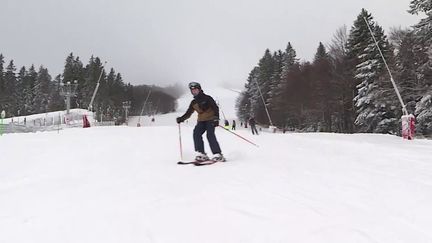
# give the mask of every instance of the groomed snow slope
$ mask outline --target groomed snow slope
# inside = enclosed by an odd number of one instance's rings
[[[432,208],[432,153],[430,141],[404,141],[397,137],[378,135],[294,134],[263,134],[252,139],[260,145],[258,149],[219,129],[217,133],[228,162],[204,167],[182,166],[176,164],[179,158],[178,128],[174,125],[163,127],[101,127],[86,129],[70,129],[65,131],[28,134],[9,134],[0,139],[1,156],[0,171],[0,242],[38,242],[42,243],[73,242],[79,243],[112,242],[342,242],[431,242]],[[182,126],[184,158],[192,158],[191,126]],[[251,138],[247,130],[242,130],[238,133]]]
[[[0,138],[0,243],[60,243],[87,243],[184,242],[189,243],[220,242],[288,242],[337,243],[356,242],[421,243],[432,242],[432,141],[424,140],[404,141],[396,136],[364,134],[351,135],[318,133],[304,134],[277,134],[263,133],[253,137],[248,130],[241,129],[236,132],[260,145],[258,149],[222,129],[217,128],[217,135],[224,153],[229,162],[200,167],[176,164],[180,157],[178,125],[173,121],[178,114],[168,114],[164,119],[157,117],[153,126],[133,127],[100,127],[67,129],[62,131],[25,134],[6,134]],[[181,125],[185,160],[193,157],[192,132],[194,121]],[[158,125],[158,120],[166,120],[166,124]]]

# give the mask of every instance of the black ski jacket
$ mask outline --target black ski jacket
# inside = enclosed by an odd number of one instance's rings
[[[202,91],[200,91],[200,93],[194,97],[194,98],[191,102],[188,109],[184,115],[179,118],[183,121],[187,119],[192,115],[194,111],[197,111],[198,115],[198,121],[210,121],[219,120],[219,108],[214,100],[211,96],[207,95]]]

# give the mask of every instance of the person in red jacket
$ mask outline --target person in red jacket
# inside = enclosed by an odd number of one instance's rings
[[[180,117],[176,118],[177,123],[183,122],[189,118],[195,110],[198,114],[197,124],[194,129],[193,134],[194,144],[195,150],[197,153],[195,160],[200,161],[205,161],[210,159],[205,152],[204,141],[203,143],[202,135],[206,132],[207,139],[209,143],[212,152],[214,156],[212,159],[214,161],[226,161],[222,154],[220,147],[215,135],[215,127],[219,126],[219,108],[214,100],[211,96],[205,94],[202,89],[200,84],[196,82],[190,82],[189,87],[191,93],[194,97],[190,104],[188,109],[185,114]]]

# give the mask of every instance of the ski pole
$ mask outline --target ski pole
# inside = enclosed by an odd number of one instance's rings
[[[239,135],[220,125],[218,125],[218,126],[231,133],[246,141],[251,144],[257,146],[255,147],[259,147],[258,145],[254,143]]]
[[[179,139],[180,151],[181,161],[183,161],[182,147],[181,132],[181,128],[180,124],[178,124],[179,132]]]

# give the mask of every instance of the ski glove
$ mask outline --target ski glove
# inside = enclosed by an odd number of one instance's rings
[[[219,125],[219,119],[215,119],[214,121],[213,119],[213,123],[214,127],[218,127]]]
[[[176,120],[176,121],[178,124],[184,121],[181,117],[177,117]]]

